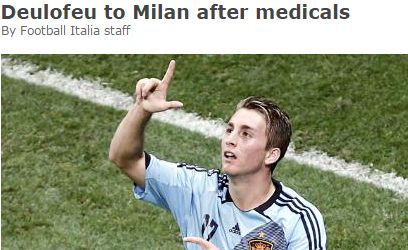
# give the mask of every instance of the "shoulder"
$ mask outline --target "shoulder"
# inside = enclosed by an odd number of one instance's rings
[[[275,203],[278,206],[287,208],[291,213],[296,214],[300,216],[305,216],[313,219],[318,222],[322,221],[322,216],[320,212],[316,206],[292,189],[288,187],[281,183],[281,191],[278,196]]]
[[[164,160],[159,159],[150,153],[148,165],[146,162],[147,172],[146,179],[155,179],[161,182],[170,184],[175,185],[181,185],[199,190],[212,187],[211,186],[217,187],[219,173],[221,172],[217,169],[209,169],[195,165],[181,162],[171,162]]]
[[[298,207],[300,209],[305,209],[318,210],[311,202],[307,200],[302,196],[292,189],[288,187],[281,183],[281,191],[277,199],[277,200],[280,204],[284,204],[293,205],[294,207]]]
[[[281,209],[287,218],[292,222],[288,229],[289,229],[289,233],[293,239],[302,238],[307,239],[309,246],[320,247],[325,246],[326,236],[323,217],[316,206],[304,198],[291,188],[285,186],[281,183],[282,188],[280,193],[276,200],[275,204]]]
[[[196,173],[210,176],[216,173],[218,173],[218,170],[213,169],[209,169],[195,165],[186,163],[184,162],[173,162],[161,159],[152,154],[145,153],[146,157],[145,156],[146,162],[145,162],[147,170],[151,168],[172,168],[173,172],[175,168],[178,171],[184,171],[192,174],[196,174]]]

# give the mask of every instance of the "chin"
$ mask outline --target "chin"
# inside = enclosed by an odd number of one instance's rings
[[[237,167],[233,165],[229,164],[225,164],[225,162],[222,166],[222,172],[228,175],[233,176],[236,174],[237,174],[238,170],[237,172]]]

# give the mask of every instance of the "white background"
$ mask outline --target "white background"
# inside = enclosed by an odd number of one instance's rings
[[[94,7],[98,10],[96,20],[55,19],[39,20],[13,18],[9,20],[1,19],[1,26],[17,27],[17,33],[22,25],[37,27],[42,25],[57,26],[62,24],[99,27],[131,25],[131,30],[129,36],[25,36],[17,35],[13,37],[1,35],[1,53],[52,53],[146,53],[259,53],[263,54],[286,53],[343,53],[347,54],[352,53],[408,53],[408,1],[404,0],[353,0],[246,0],[225,1],[219,0],[177,0],[137,1],[131,0],[113,1],[23,0],[2,0],[0,5],[12,5],[16,8],[25,8],[42,7],[47,3],[52,8],[57,7],[61,8],[69,2],[73,7]],[[255,20],[255,8],[292,8],[299,4],[307,4],[309,8],[332,7],[336,2],[340,8],[349,8],[350,19],[324,20],[303,19],[299,20]],[[190,20],[155,20],[133,19],[133,5],[153,4],[153,3],[175,8],[190,8]],[[197,9],[201,7],[209,8],[214,3],[237,8],[244,7],[249,8],[245,20],[200,20],[196,18]],[[120,20],[106,20],[103,9],[106,4],[125,9],[126,17]]]

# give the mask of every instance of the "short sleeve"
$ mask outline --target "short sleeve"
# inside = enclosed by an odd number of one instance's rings
[[[311,230],[306,229],[304,222],[300,217],[294,228],[289,242],[288,250],[299,250],[303,249],[307,250],[311,249],[322,250],[326,250],[326,235],[323,221],[322,217],[319,212],[315,209],[314,213],[316,214],[317,219],[315,222],[316,224],[312,227],[315,229]]]
[[[188,165],[186,164],[179,164],[161,160],[150,154],[150,162],[146,169],[145,182],[145,186],[143,189],[135,184],[133,191],[135,198],[154,204],[170,211],[175,217],[178,222],[182,224],[187,215],[198,209],[200,196],[204,190],[208,190],[210,182],[215,183],[208,174],[206,169]]]

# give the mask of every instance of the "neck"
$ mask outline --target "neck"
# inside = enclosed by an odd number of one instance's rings
[[[253,209],[259,206],[264,203],[272,196],[276,189],[273,183],[270,175],[264,175],[266,176],[260,179],[250,180],[238,178],[230,177],[229,184],[229,191],[232,199],[235,205],[241,210],[246,211]]]

